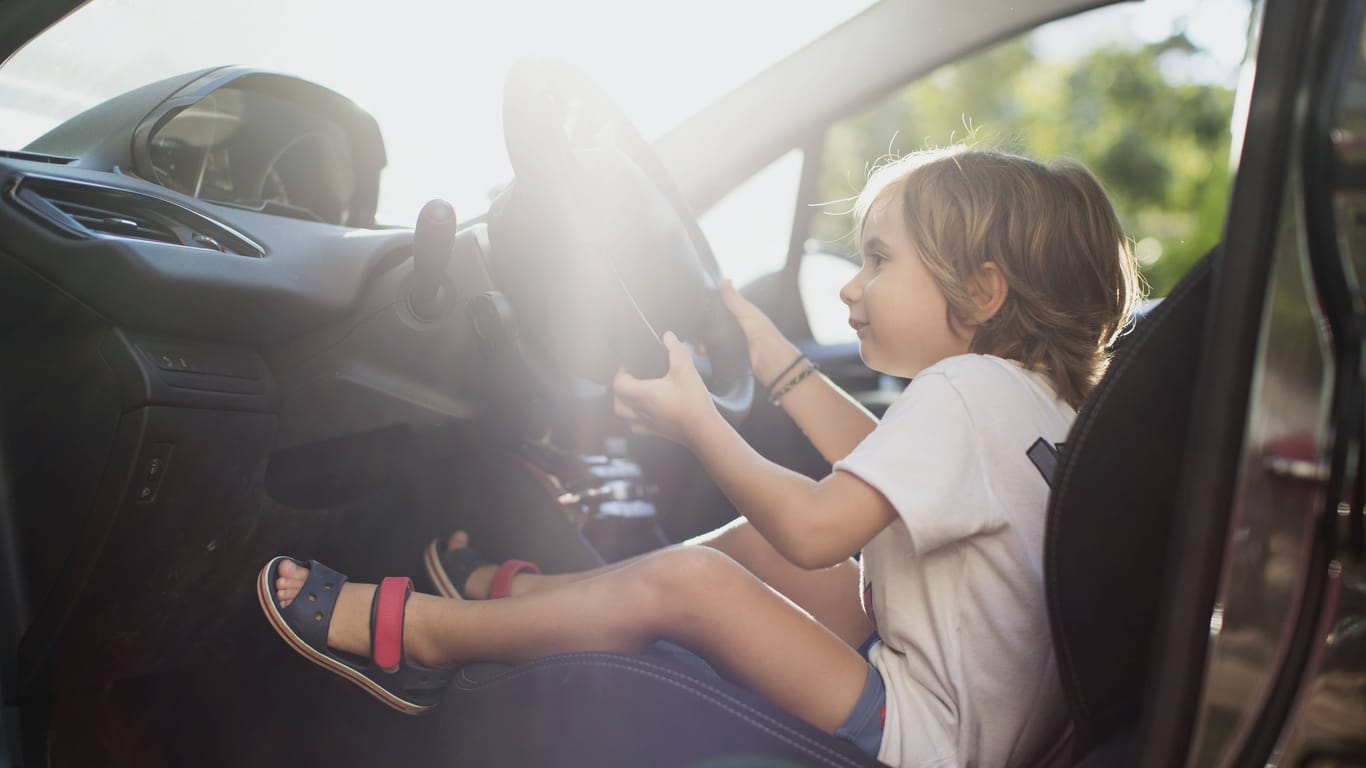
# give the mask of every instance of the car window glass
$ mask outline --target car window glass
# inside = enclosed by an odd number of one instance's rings
[[[1221,236],[1230,181],[1230,123],[1239,71],[1247,45],[1248,1],[1197,2],[1193,1],[1137,9],[1125,3],[1055,22],[942,67],[855,115],[833,124],[827,132],[810,232],[825,250],[854,251],[852,201],[875,164],[926,147],[966,141],[1043,159],[1065,156],[1084,162],[1103,182],[1135,247],[1153,296],[1162,296]],[[833,290],[808,292],[816,299],[805,304],[815,339],[839,337],[846,316]],[[830,318],[831,327],[815,328],[817,318]]]
[[[797,201],[803,157],[801,150],[792,150],[737,186],[699,217],[699,224],[710,243],[724,275],[742,285],[761,275],[779,270],[786,261]]]
[[[803,256],[798,282],[801,301],[806,309],[813,340],[820,344],[857,343],[857,334],[849,322],[849,313],[835,292],[855,275],[859,268],[845,253],[822,247],[819,241],[808,241],[808,250]]]

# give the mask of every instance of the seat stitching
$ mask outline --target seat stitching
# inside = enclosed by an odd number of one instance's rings
[[[659,673],[684,676],[674,670],[634,658],[609,654],[582,653],[566,657],[552,657],[521,666],[484,683],[478,683],[467,676],[462,668],[460,677],[473,684],[472,690],[511,680],[525,675],[542,666],[572,665],[593,665],[622,669],[651,677],[687,691],[744,720],[753,726],[830,765],[860,766],[860,764],[759,711],[719,689],[693,678],[687,678],[688,685]],[[757,721],[735,707],[740,707],[752,714],[768,721],[768,725]],[[715,695],[710,696],[690,685],[705,689]],[[800,739],[808,745],[799,744],[788,736]],[[818,749],[827,754],[818,754],[810,748]],[[715,697],[725,698],[732,706]],[[784,733],[774,729],[783,729]]]
[[[831,762],[828,758],[832,756],[844,761],[844,756],[832,752],[828,755],[822,755],[788,737],[788,735],[758,721],[737,707],[749,709],[747,705],[731,700],[733,707],[716,697],[690,687],[677,680],[671,679],[663,675],[626,664],[620,664],[603,661],[586,662],[601,667],[622,669],[656,679],[692,694],[743,720],[762,731],[817,759],[831,765],[858,765],[851,762]],[[526,673],[518,673],[501,678],[496,682],[504,682],[521,676]],[[788,731],[793,737],[801,735]],[[752,714],[760,714],[751,709]],[[823,745],[813,744],[823,749]],[[785,728],[780,723],[778,727]]]
[[[659,679],[701,696],[701,692],[688,687],[681,681],[668,679],[657,672],[686,678],[688,682],[729,700],[737,706],[744,707],[756,715],[770,721],[774,726],[788,730],[791,734],[808,742],[813,746],[830,752],[832,756],[844,760],[848,759],[824,745],[774,720],[770,716],[755,709],[743,702],[736,700],[726,692],[666,667],[662,667],[641,659],[613,654],[580,653],[569,656],[552,657],[529,664],[503,674],[492,680],[482,684],[472,680],[462,671],[461,676],[479,688],[522,676],[542,666],[588,663],[634,671]],[[632,666],[653,668],[654,673],[639,669],[633,669]],[[716,704],[737,714],[742,714],[730,709],[720,702],[713,700]],[[757,727],[764,728],[761,724],[749,720]]]

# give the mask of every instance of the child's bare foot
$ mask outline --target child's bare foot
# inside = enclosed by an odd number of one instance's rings
[[[461,590],[466,599],[479,600],[488,599],[493,581],[498,568],[496,563],[477,567],[471,571]],[[535,590],[535,582],[542,577],[538,574],[524,570],[513,575],[509,583],[509,595],[520,596]],[[469,547],[469,536],[464,530],[456,530],[446,542],[446,551],[453,551]]]

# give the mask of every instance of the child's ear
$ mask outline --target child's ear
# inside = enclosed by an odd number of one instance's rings
[[[1003,274],[994,262],[987,261],[979,267],[970,287],[970,294],[973,304],[973,323],[980,326],[990,320],[1001,308],[1009,293],[1009,287]]]

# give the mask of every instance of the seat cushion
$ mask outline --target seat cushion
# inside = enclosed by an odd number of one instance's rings
[[[824,733],[740,687],[723,680],[695,658],[673,653],[662,647],[648,654],[582,653],[553,656],[519,665],[475,664],[460,670],[439,710],[451,765],[568,766],[693,766],[701,764],[736,766],[780,765],[857,767],[880,765],[850,743]]]

